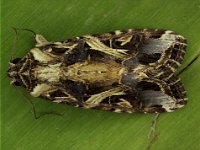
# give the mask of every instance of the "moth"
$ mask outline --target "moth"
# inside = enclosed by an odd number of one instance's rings
[[[10,61],[10,65],[7,73],[11,80],[11,84],[18,86],[23,86],[34,97],[40,97],[56,103],[61,103],[77,107],[105,110],[116,112],[123,112],[132,113],[137,112],[152,113],[171,112],[184,106],[187,102],[186,92],[179,78],[176,74],[176,70],[180,65],[183,59],[187,45],[186,40],[183,36],[179,35],[172,31],[153,29],[130,29],[126,30],[115,30],[117,31],[93,35],[87,35],[66,40],[59,42],[49,42],[41,35],[35,34],[36,45],[22,58],[17,58]]]

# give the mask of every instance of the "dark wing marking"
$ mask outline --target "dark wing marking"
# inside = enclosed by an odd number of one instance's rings
[[[183,105],[187,103],[187,98],[188,100],[185,89],[184,88],[183,84],[180,79],[180,78],[175,75],[173,75],[167,82],[168,85],[171,91],[173,96],[176,98],[178,104],[179,103]]]
[[[129,29],[130,30],[126,30],[120,31],[122,30],[117,30],[114,32],[110,32],[97,35],[93,35],[101,40],[106,46],[116,49],[122,49],[126,50],[127,54],[133,54],[135,55],[141,46],[143,42],[144,37],[143,33],[141,33],[135,30]]]
[[[137,57],[140,63],[147,65],[153,69],[149,69],[150,74],[148,75],[152,75],[155,76],[160,79],[167,81],[170,77],[172,77],[177,67],[179,67],[183,59],[186,49],[187,46],[185,38],[180,35],[177,34],[172,31],[156,30],[144,30],[143,32],[145,36],[143,45],[138,53]]]
[[[166,83],[165,81],[154,78],[148,79],[147,81],[151,83],[150,85],[144,80],[142,84],[140,83],[139,83],[137,88],[139,92],[139,97],[145,107],[144,106],[144,111],[147,112],[161,112],[165,111],[170,112],[174,111],[174,110],[182,107],[187,103],[186,92],[179,78],[177,78],[174,74],[173,77],[169,79]],[[156,85],[160,87],[160,89],[155,87],[157,86]],[[141,87],[141,91],[140,89]]]
[[[175,110],[184,106],[187,102],[186,94],[182,84],[179,79],[175,77],[174,76],[168,84],[164,81],[155,78],[143,80],[138,83],[136,89],[134,88],[131,89],[126,87],[127,88],[120,87],[119,85],[115,87],[109,88],[108,90],[102,91],[88,97],[86,101],[82,104],[83,107],[88,108],[106,110],[117,112],[126,112],[130,113],[137,112],[147,112],[151,113],[160,112],[171,112]]]

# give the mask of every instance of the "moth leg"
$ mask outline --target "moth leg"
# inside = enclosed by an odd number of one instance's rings
[[[33,113],[35,119],[39,119],[41,116],[48,115],[53,115],[62,116],[64,115],[53,111],[47,112],[43,112],[39,114],[37,113],[35,105],[32,100],[28,98],[29,99],[26,98],[27,101],[31,106]]]
[[[34,97],[36,97],[47,98],[48,96],[51,92],[55,92],[57,91],[56,87],[46,84],[37,84],[37,86],[35,86],[33,90],[30,94]],[[62,114],[55,112],[52,111],[48,112],[43,112],[39,114],[41,115],[37,115],[34,104],[29,98],[28,101],[31,105],[33,110],[34,116],[37,119],[41,117],[42,116],[51,114],[55,115],[62,116]]]
[[[39,118],[37,114],[36,108],[35,105],[31,99],[27,97],[23,92],[22,94],[27,102],[31,105],[32,110],[34,118],[37,119]],[[21,92],[20,90],[19,92]]]
[[[64,114],[52,111],[48,112],[43,112],[39,114],[41,115],[35,116],[35,119],[38,119],[43,116],[48,115],[52,115],[63,116]]]
[[[25,98],[27,101],[31,106],[33,113],[35,119],[38,119],[39,118],[36,111],[35,106],[31,99],[27,98]]]
[[[14,29],[15,34],[15,38],[13,42],[12,50],[11,59],[12,61],[13,57],[12,59],[13,56],[16,52],[16,48],[17,42],[19,38],[18,30],[20,30],[30,32],[34,35],[35,38],[36,34],[33,30],[22,28],[18,28],[12,27],[13,31]]]
[[[190,62],[177,73],[175,74],[178,76],[181,74],[190,66],[200,57],[200,51]]]
[[[151,139],[153,135],[154,137],[156,133],[156,126],[158,118],[160,114],[158,113],[156,113],[152,121],[150,130],[148,135],[148,139]]]
[[[156,113],[152,121],[150,130],[148,134],[148,138],[149,142],[147,146],[147,150],[151,150],[150,149],[152,145],[155,141],[157,139],[158,135],[156,132],[156,127],[159,115],[161,114],[157,113]]]

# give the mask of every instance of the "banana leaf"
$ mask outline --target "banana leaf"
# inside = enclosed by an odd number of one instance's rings
[[[27,28],[45,36],[50,41],[59,41],[82,35],[113,31],[117,29],[140,28],[153,28],[173,30],[182,35],[187,39],[188,43],[187,51],[181,67],[186,66],[200,51],[200,0],[170,0],[166,1],[158,0],[95,0],[59,0],[55,1],[43,0],[2,0],[1,5],[1,144],[2,150],[103,150],[142,150],[147,148],[148,142],[147,137],[154,114],[122,114],[93,110],[87,110],[49,102],[42,99],[31,97],[25,89],[12,86],[6,72],[11,58],[20,57],[24,56],[34,45],[34,41],[33,37],[29,32],[19,31],[19,39],[15,45],[15,36],[12,27],[23,28]],[[154,150],[166,150],[170,149],[183,150],[189,149],[194,150],[200,149],[200,71],[200,59],[198,59],[180,75],[182,81],[186,89],[189,100],[187,106],[172,113],[164,113],[160,115],[157,124],[157,129],[158,137],[151,147]],[[52,112],[63,113],[63,116],[51,115],[46,115],[37,119],[34,118],[29,100],[33,100],[37,113],[48,112]]]

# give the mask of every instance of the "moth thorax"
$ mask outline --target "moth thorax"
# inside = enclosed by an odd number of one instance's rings
[[[86,83],[90,83],[100,81],[105,82],[109,81],[114,82],[118,82],[120,78],[121,72],[121,71],[123,67],[122,65],[116,63],[114,64],[99,62],[97,62],[93,61],[95,62],[90,62],[76,63],[72,65],[68,66],[64,68],[64,74],[65,78],[75,81],[78,81]]]

